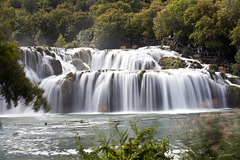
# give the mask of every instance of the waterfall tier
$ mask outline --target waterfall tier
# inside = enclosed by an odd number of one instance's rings
[[[179,109],[218,108],[226,107],[226,90],[227,82],[218,74],[210,74],[207,70],[209,66],[202,64],[204,69],[191,69],[189,65],[197,60],[182,58],[177,52],[164,50],[157,47],[144,47],[137,50],[100,50],[88,48],[63,49],[57,48],[46,49],[37,47],[22,47],[23,57],[22,62],[25,66],[26,75],[33,81],[42,83],[40,85],[45,91],[44,95],[46,96],[51,106],[51,112],[56,113],[83,112],[134,112],[157,111]],[[186,62],[187,68],[162,70],[158,60],[164,57],[179,57]],[[2,109],[0,113],[8,112]],[[20,104],[19,108],[25,108]]]

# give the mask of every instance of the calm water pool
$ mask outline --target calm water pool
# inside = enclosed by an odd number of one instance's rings
[[[38,115],[28,116],[24,115],[20,116],[1,116],[0,118],[2,126],[0,130],[0,159],[73,159],[77,158],[75,135],[79,134],[87,147],[96,137],[96,133],[94,129],[97,127],[106,133],[109,133],[110,124],[114,121],[121,121],[119,126],[120,130],[128,129],[129,133],[133,134],[130,128],[129,123],[130,120],[134,121],[138,121],[137,126],[141,129],[152,125],[157,129],[159,139],[168,136],[173,137],[177,134],[175,129],[179,127],[179,123],[183,123],[185,116],[192,117],[201,114],[206,114],[209,112],[197,112],[195,113],[172,113],[168,112],[150,113],[105,114],[82,114],[42,115]],[[227,110],[216,110],[211,112],[213,114],[218,114]],[[172,138],[171,143],[173,147],[177,143],[176,139]]]

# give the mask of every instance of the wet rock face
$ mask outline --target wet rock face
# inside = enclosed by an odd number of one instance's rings
[[[50,52],[50,50],[45,47],[41,46],[37,46],[36,49],[36,50],[42,54],[42,56],[44,51],[47,55],[53,56],[53,55],[56,56]],[[56,57],[54,57],[54,58],[55,58]]]
[[[90,58],[90,54],[91,54],[89,50],[87,50],[87,51],[83,49],[81,50],[80,51],[75,53],[74,55],[74,59],[75,58],[81,59],[84,63],[88,63],[88,62]]]
[[[191,62],[190,67],[190,68],[197,69],[202,69],[203,67],[199,62],[193,61],[195,62]]]
[[[62,66],[60,61],[55,59],[53,59],[49,62],[51,62],[51,65],[54,71],[54,74],[58,75],[62,74]]]
[[[178,58],[174,57],[164,57],[160,59],[159,64],[162,68],[163,69],[172,69],[185,68],[187,65],[185,61],[180,59],[181,58],[176,57]]]
[[[228,103],[230,107],[235,108],[240,108],[240,88],[235,86],[229,86],[228,89],[228,93],[227,91],[228,95],[227,95],[228,97]]]
[[[50,67],[46,64],[44,64],[44,76],[46,77],[51,76],[51,72]]]
[[[61,87],[62,95],[63,104],[64,108],[64,112],[66,113],[71,112],[72,101],[72,97],[73,85],[75,79],[75,75],[71,72],[67,74],[66,78],[63,82]]]
[[[73,59],[71,63],[72,64],[75,66],[78,71],[87,70],[89,69],[84,65],[85,64],[81,61],[83,60],[77,59]]]

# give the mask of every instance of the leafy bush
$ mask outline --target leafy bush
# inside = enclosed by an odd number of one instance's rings
[[[91,153],[87,152],[82,143],[79,135],[77,135],[77,146],[78,144],[77,150],[80,156],[80,159],[87,160],[93,160],[97,159],[102,160],[131,160],[136,159],[140,160],[160,159],[169,160],[174,158],[169,154],[171,149],[169,145],[168,139],[163,139],[160,141],[153,137],[157,134],[155,129],[151,127],[146,128],[139,133],[135,123],[130,123],[132,129],[137,136],[129,138],[128,130],[120,131],[118,127],[119,122],[113,123],[113,130],[109,139],[104,133],[97,129],[97,133],[100,144],[93,146]]]
[[[55,44],[56,47],[65,47],[66,43],[65,39],[62,34],[60,34]]]
[[[238,50],[237,55],[236,53],[235,59],[237,63],[236,63],[231,66],[231,69],[233,73],[234,74],[238,76],[240,76],[240,50]]]
[[[223,113],[219,115],[215,114],[202,114],[199,116],[195,116],[192,120],[188,119],[184,122],[185,126],[181,128],[182,132],[180,138],[184,146],[185,152],[182,152],[181,155],[182,159],[195,159],[199,160],[206,159],[215,159],[213,160],[222,159],[239,159],[240,157],[240,125],[239,113],[235,114],[231,113]]]
[[[182,53],[183,56],[188,57],[192,55],[191,49],[190,51],[188,48],[183,48],[181,53]]]

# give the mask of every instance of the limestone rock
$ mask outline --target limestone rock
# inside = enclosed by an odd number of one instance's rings
[[[89,47],[92,48],[96,48],[96,45],[92,44],[90,44]]]
[[[75,53],[73,57],[76,58],[77,58],[81,59],[84,63],[88,63],[88,62],[90,58],[90,51],[87,51],[83,49],[81,50],[80,51]]]
[[[235,86],[229,86],[228,89],[228,104],[231,105],[229,106],[234,108],[236,107],[240,108],[240,88]]]
[[[41,46],[37,46],[36,49],[36,50],[42,54],[42,56],[44,51],[47,55],[54,57],[52,58],[55,58],[55,54],[53,54],[50,52],[50,48],[48,49],[45,47]]]
[[[185,68],[187,65],[185,61],[180,59],[181,58],[171,57],[164,57],[160,59],[159,64],[162,68],[163,69],[174,69],[181,68]]]
[[[62,96],[65,97],[69,97],[72,93],[73,83],[74,79],[74,75],[71,71],[70,73],[68,73],[65,80],[63,81],[61,89],[62,89]]]
[[[45,64],[44,65],[44,76],[46,77],[51,76],[51,71],[49,65]]]
[[[192,63],[191,61],[190,68],[197,69],[202,69],[203,67],[199,62],[195,61],[193,61]]]
[[[66,78],[63,82],[61,86],[62,96],[63,103],[64,109],[65,114],[67,112],[71,112],[72,100],[71,96],[72,98],[73,84],[75,79],[75,75],[71,72],[67,74]]]
[[[72,64],[75,66],[78,71],[87,70],[89,69],[84,65],[85,64],[81,61],[83,60],[77,59],[73,59],[71,63]]]
[[[50,59],[51,65],[54,71],[54,74],[58,75],[62,74],[62,66],[60,61],[55,59],[51,59],[51,61]]]

